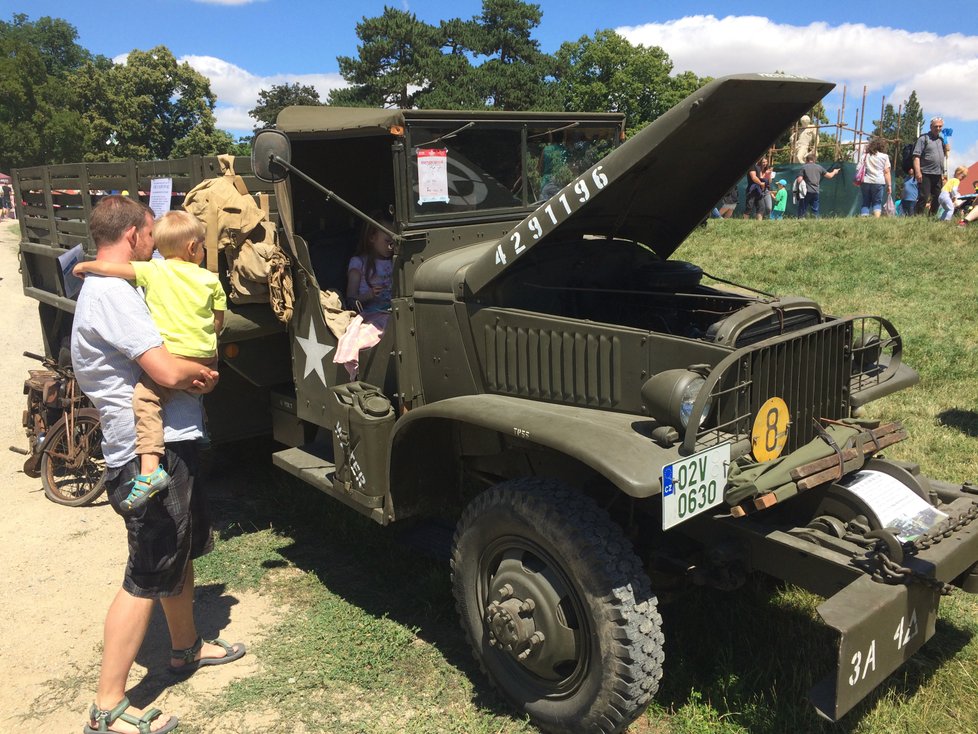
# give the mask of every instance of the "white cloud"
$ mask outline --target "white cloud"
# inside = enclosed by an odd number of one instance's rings
[[[670,55],[677,71],[690,70],[700,75],[720,76],[736,72],[781,70],[789,73],[822,78],[849,86],[849,100],[853,100],[865,84],[872,93],[887,93],[899,103],[915,89],[927,115],[938,111],[946,117],[978,121],[978,86],[971,83],[978,68],[978,36],[957,33],[942,36],[931,33],[915,33],[899,29],[852,24],[832,25],[821,21],[802,26],[777,23],[764,17],[698,15],[667,22],[621,27],[616,30],[633,43],[660,46]]]
[[[314,87],[324,102],[331,90],[348,86],[339,74],[289,74],[285,73],[262,76],[256,75],[234,64],[215,57],[188,55],[180,59],[210,80],[211,89],[218,98],[215,113],[219,127],[234,131],[250,130],[256,123],[247,113],[257,102],[259,91],[277,85],[297,83]]]
[[[952,169],[960,165],[970,166],[978,161],[978,140],[971,145],[971,146],[960,151],[956,150],[952,144],[952,150],[949,156],[949,167]]]
[[[250,130],[257,124],[255,120],[248,115],[248,110],[252,108],[251,106],[227,106],[217,105],[214,110],[216,125],[218,128],[230,131],[245,131]]]

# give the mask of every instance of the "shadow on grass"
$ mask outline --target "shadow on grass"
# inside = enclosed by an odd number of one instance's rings
[[[212,513],[223,540],[267,528],[292,541],[276,551],[282,559],[266,559],[261,566],[267,570],[290,564],[314,576],[332,593],[375,618],[386,617],[408,629],[437,649],[446,662],[466,676],[474,685],[473,704],[489,713],[507,716],[518,715],[493,690],[474,659],[460,626],[451,590],[449,556],[453,526],[446,523],[413,524],[409,519],[386,529],[270,465],[269,453],[282,448],[270,441],[250,443],[252,448],[231,448],[238,459],[222,457],[210,466],[214,476],[209,484]]]
[[[817,681],[835,671],[837,645],[834,633],[816,619],[817,598],[758,577],[734,593],[697,589],[662,607],[666,637],[666,659],[663,682],[653,704],[669,713],[694,705],[706,706],[738,731],[765,734],[852,731],[884,694],[907,700],[972,639],[970,633],[939,619],[934,639],[835,726],[819,719],[807,699],[808,691]],[[268,465],[268,447],[243,453],[231,472],[224,472],[214,504],[225,539],[268,527],[289,542],[275,551],[282,557],[264,560],[263,568],[281,567],[286,561],[317,578],[329,591],[375,618],[387,617],[435,647],[445,660],[474,683],[473,703],[488,713],[521,718],[493,689],[473,659],[458,622],[451,591],[447,555],[452,529],[449,525],[421,525],[384,528]]]
[[[944,426],[955,429],[964,434],[970,437],[978,437],[978,412],[952,408],[941,412],[938,416],[938,423]]]
[[[700,589],[662,608],[667,640],[663,682],[655,702],[671,712],[703,701],[724,719],[754,734],[781,734],[785,732],[834,733],[854,731],[883,695],[907,700],[971,640],[971,633],[938,619],[935,636],[908,662],[834,725],[820,718],[808,700],[809,689],[823,678],[836,673],[837,636],[820,622],[814,608],[821,599],[763,578],[755,578],[739,591],[729,593]]]

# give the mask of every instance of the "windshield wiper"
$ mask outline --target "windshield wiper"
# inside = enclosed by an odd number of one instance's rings
[[[475,125],[475,121],[471,121],[453,131],[445,134],[423,143],[419,143],[414,147],[419,148],[426,145],[430,145],[454,137],[459,133]]]
[[[548,130],[532,135],[527,136],[528,140],[550,135],[554,133],[581,126],[579,120],[566,125]]]

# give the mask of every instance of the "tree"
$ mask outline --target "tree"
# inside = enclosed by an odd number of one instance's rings
[[[477,84],[484,99],[495,109],[518,110],[554,109],[556,102],[544,80],[552,68],[552,59],[540,51],[539,43],[531,37],[532,31],[540,24],[542,17],[540,6],[516,0],[483,0],[482,13],[469,22],[469,47],[476,56],[488,57],[476,69]]]
[[[670,76],[673,65],[667,53],[659,47],[636,46],[612,30],[602,30],[595,33],[593,37],[583,36],[576,41],[564,42],[556,53],[555,78],[555,91],[563,110],[596,112],[607,111],[624,113],[629,131],[634,132],[648,124],[701,86],[705,81],[689,71],[675,77]]]
[[[417,107],[431,109],[478,109],[486,106],[486,97],[480,86],[478,70],[470,62],[472,34],[476,31],[470,21],[453,19],[441,22],[438,31],[439,46],[441,53],[432,58],[424,88],[415,93],[414,100]]]
[[[908,99],[903,102],[903,109],[900,121],[900,137],[903,142],[913,142],[921,133],[926,131],[924,127],[924,114],[920,104],[915,90],[912,90]]]
[[[76,43],[77,33],[75,28],[63,20],[44,17],[32,23],[25,14],[15,14],[10,23],[0,21],[0,106],[0,168],[7,170],[16,167],[80,160],[84,152],[85,135],[78,132],[84,128],[79,101],[66,81],[70,73],[92,57],[89,52]]]
[[[415,96],[418,90],[424,88],[441,54],[439,30],[421,21],[412,13],[385,6],[382,16],[364,19],[356,27],[356,34],[362,43],[358,45],[359,58],[337,56],[340,73],[351,86],[330,91],[328,104],[342,105],[409,108],[415,106]]]
[[[247,113],[259,123],[256,129],[273,126],[280,111],[287,106],[296,105],[323,105],[318,92],[312,85],[301,85],[297,83],[274,85],[268,90],[263,89],[258,92],[258,104]]]
[[[124,65],[89,61],[72,76],[82,102],[89,138],[89,160],[136,159],[165,159],[177,154],[210,154],[222,152],[230,137],[226,132],[216,130],[213,112],[215,100],[207,79],[185,63],[179,64],[166,46],[158,46],[148,51],[131,51]]]

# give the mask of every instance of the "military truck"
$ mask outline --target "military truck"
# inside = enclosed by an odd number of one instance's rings
[[[261,304],[231,305],[221,343],[221,383],[207,405],[214,440],[268,430],[287,447],[271,456],[276,465],[383,526],[410,518],[445,517],[455,524],[450,571],[462,627],[482,668],[502,694],[546,732],[620,732],[647,707],[662,676],[664,633],[656,594],[687,583],[733,590],[758,571],[826,596],[818,613],[838,635],[838,664],[810,694],[820,715],[837,721],[934,635],[939,598],[952,587],[978,590],[975,487],[929,480],[912,464],[883,459],[880,451],[906,436],[900,424],[860,419],[864,404],[914,384],[918,375],[903,362],[900,333],[883,316],[831,316],[809,297],[775,295],[723,282],[671,256],[725,192],[778,135],[832,89],[826,82],[777,74],[732,76],[713,81],[625,142],[619,115],[291,107],[280,113],[275,129],[257,133],[246,183],[265,198],[291,262],[296,308],[287,326],[276,321]],[[28,201],[21,250],[26,294],[38,299],[48,352],[65,340],[73,309],[51,262],[67,246],[86,241],[85,220],[96,189],[147,190],[152,176],[170,175],[178,192],[217,169],[210,158],[104,168],[97,164],[18,171],[17,195]],[[391,309],[379,343],[361,352],[355,375],[331,359],[338,345],[322,295],[345,289],[345,271],[360,226],[390,211],[396,249]],[[59,209],[52,204],[58,188],[80,190]]]

